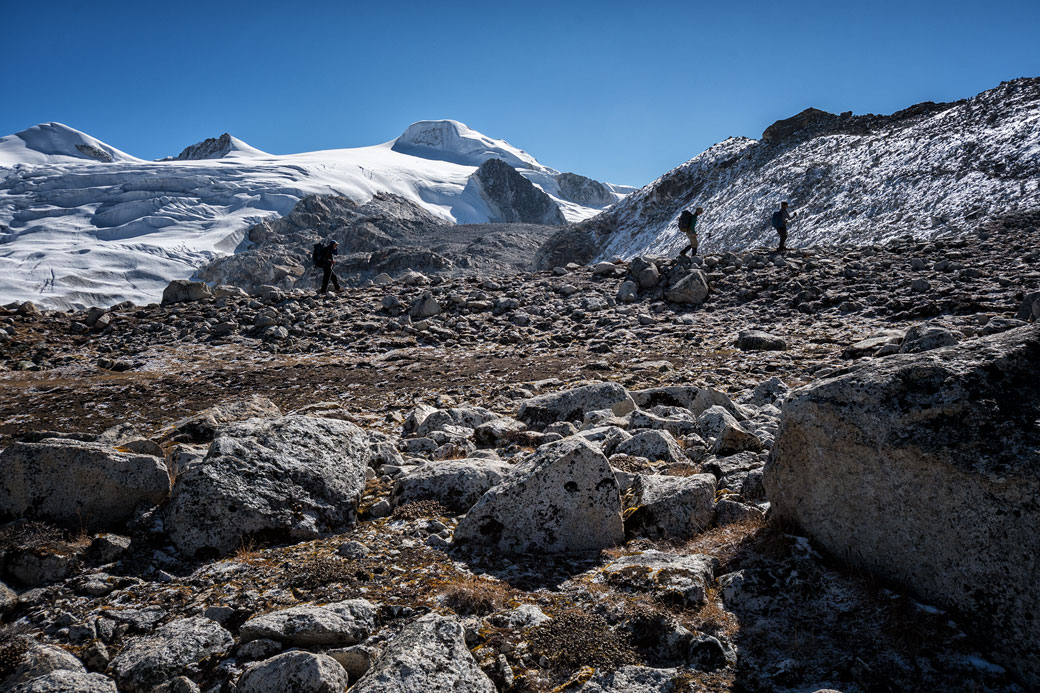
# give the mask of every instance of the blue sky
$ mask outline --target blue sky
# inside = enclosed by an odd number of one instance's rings
[[[284,153],[374,144],[394,138],[417,119],[453,118],[529,151],[546,165],[614,182],[642,185],[727,136],[757,136],[772,122],[811,106],[833,111],[888,113],[924,100],[945,101],[967,97],[1015,77],[1040,75],[1040,3],[1036,0],[857,2],[467,2],[103,2],[33,2],[4,0],[4,34],[0,46],[0,134],[10,134],[39,122],[61,121],[139,157],[154,158],[176,153],[189,144],[228,131],[268,153]]]

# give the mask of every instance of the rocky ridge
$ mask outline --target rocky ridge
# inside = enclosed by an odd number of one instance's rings
[[[887,116],[832,114],[811,108],[767,128],[760,140],[738,137],[720,142],[602,213],[560,234],[550,247],[574,249],[574,261],[583,262],[620,257],[673,253],[687,243],[676,225],[681,210],[700,205],[706,210],[699,224],[702,251],[712,253],[776,242],[769,220],[781,200],[788,200],[800,216],[792,225],[790,244],[799,247],[830,243],[867,245],[909,234],[923,240],[945,233],[960,233],[1012,210],[1027,212],[1040,207],[1040,77],[1013,80],[966,100],[945,104],[922,103]],[[555,251],[538,267],[551,268]]]
[[[17,589],[0,589],[0,687],[76,680],[103,690],[267,690],[291,684],[314,690],[413,690],[438,686],[464,690],[800,690],[956,689],[1024,690],[1021,680],[994,661],[966,618],[893,585],[866,580],[796,528],[771,521],[764,469],[771,451],[781,447],[785,406],[806,391],[797,388],[955,349],[1029,334],[1040,288],[1036,218],[1010,214],[967,236],[797,250],[782,256],[760,249],[688,259],[653,257],[482,277],[409,274],[321,299],[300,289],[175,286],[163,304],[60,313],[21,303],[0,313],[6,372],[0,375],[0,487],[7,458],[33,445],[71,451],[87,445],[99,455],[149,455],[171,473],[174,498],[189,488],[232,489],[263,463],[287,470],[261,494],[285,514],[268,513],[275,527],[241,524],[239,502],[213,508],[233,538],[212,545],[219,557],[178,549],[172,501],[143,501],[123,527],[85,534],[63,531],[48,514],[20,518],[0,528],[4,580]],[[569,511],[584,530],[605,529],[579,548],[560,543],[576,528],[540,523],[536,555],[507,537],[527,519],[529,493]],[[347,447],[357,466],[332,463]],[[292,507],[304,489],[308,505]]]

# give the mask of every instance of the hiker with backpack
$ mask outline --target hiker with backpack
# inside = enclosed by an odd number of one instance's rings
[[[329,243],[325,244],[319,241],[314,247],[312,253],[312,259],[315,266],[321,268],[323,272],[322,285],[318,295],[326,295],[330,278],[334,287],[334,291],[338,293],[341,289],[337,276],[333,273],[333,266],[335,262],[335,255],[337,254],[338,242],[332,239]]]
[[[788,201],[782,201],[780,209],[774,212],[771,217],[771,225],[777,232],[779,236],[779,243],[778,252],[782,253],[786,251],[786,243],[788,236],[787,227],[789,221],[795,219],[797,215],[792,215],[788,209]]]
[[[696,225],[699,217],[703,212],[703,207],[697,207],[693,213],[688,210],[683,210],[679,217],[678,224],[679,230],[685,234],[689,240],[689,244],[680,251],[679,255],[685,255],[687,251],[691,251],[691,255],[697,255],[698,247],[698,238],[696,232]]]

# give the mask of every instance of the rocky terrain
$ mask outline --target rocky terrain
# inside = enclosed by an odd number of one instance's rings
[[[1040,77],[1009,81],[976,96],[952,103],[921,103],[889,115],[832,114],[812,108],[768,127],[759,140],[739,136],[720,142],[593,218],[565,231],[545,251],[539,267],[551,268],[558,252],[583,262],[645,254],[673,254],[687,244],[676,223],[684,208],[703,206],[705,211],[698,225],[702,252],[714,253],[777,242],[769,221],[781,200],[788,200],[800,217],[791,225],[789,245],[800,247],[821,244],[872,244],[908,235],[923,239],[947,233],[963,233],[1012,210],[1027,211],[1040,205]]]
[[[627,262],[559,265],[540,272],[402,273],[319,299],[303,274],[290,285],[171,283],[159,304],[56,313],[23,301],[0,308],[0,540],[0,690],[35,691],[602,691],[1030,690],[1038,683],[1032,566],[1038,446],[1035,372],[1040,334],[1040,215],[1006,214],[961,235],[853,247],[821,246],[778,255],[761,248],[689,259],[638,257]],[[335,209],[360,244],[365,210],[345,200]],[[303,217],[284,221],[286,233],[307,233]],[[423,221],[401,204],[402,229]],[[992,544],[1004,530],[1012,545]]]
[[[315,243],[336,240],[339,244],[335,272],[341,281],[357,286],[384,275],[381,281],[413,271],[453,277],[515,273],[529,268],[534,253],[556,231],[555,227],[524,222],[450,225],[410,201],[392,194],[379,194],[362,206],[344,197],[314,196],[303,199],[286,217],[252,226],[246,233],[248,248],[208,263],[198,270],[194,277],[212,286],[231,285],[255,294],[266,288],[314,287],[322,271],[313,267],[311,252]],[[513,170],[498,162],[535,195],[537,191]]]

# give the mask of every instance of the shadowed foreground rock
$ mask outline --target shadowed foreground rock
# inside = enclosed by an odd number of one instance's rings
[[[1040,380],[1040,327],[1035,325],[917,355],[896,356],[801,390],[784,407],[781,427],[763,479],[777,516],[799,525],[829,552],[911,588],[923,598],[964,612],[979,635],[992,641],[996,656],[1030,687],[1040,686],[1040,597],[1036,589],[1036,557],[1040,551]]]

